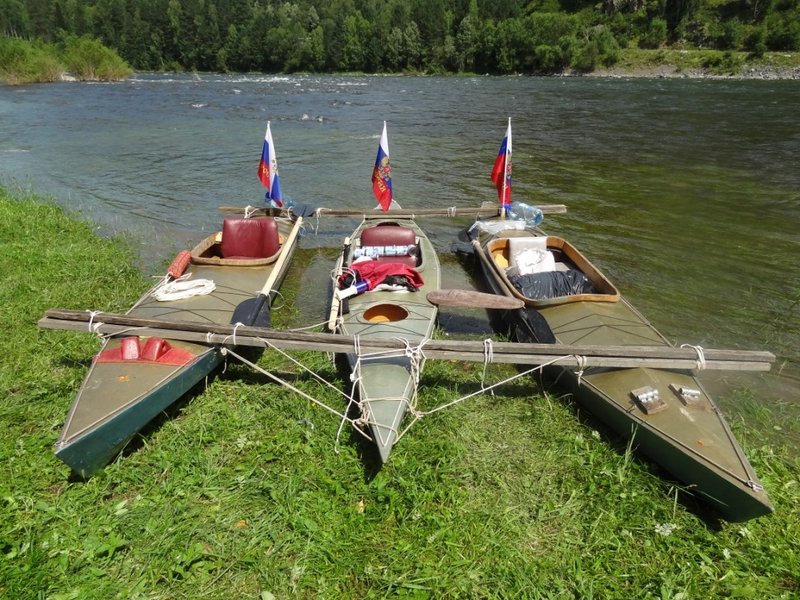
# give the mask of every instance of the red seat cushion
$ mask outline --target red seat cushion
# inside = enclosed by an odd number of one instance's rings
[[[220,249],[223,258],[267,258],[277,253],[280,248],[279,232],[275,220],[271,218],[225,218],[223,224],[222,239]]]
[[[414,245],[416,242],[416,237],[414,231],[408,228],[396,225],[377,225],[363,230],[361,234],[361,242],[362,246],[379,246],[402,245]]]
[[[361,243],[362,247],[376,246],[415,246],[416,242],[416,236],[414,231],[406,227],[395,225],[377,225],[363,230],[361,234]],[[400,263],[415,268],[418,264],[418,256],[406,255],[388,255],[376,257],[378,262],[393,263]]]

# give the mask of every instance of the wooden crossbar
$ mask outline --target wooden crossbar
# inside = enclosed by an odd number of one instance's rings
[[[44,328],[89,332],[88,322],[93,319],[92,332],[113,335],[129,332],[138,335],[151,335],[213,345],[234,345],[234,335],[236,345],[343,353],[354,353],[355,341],[352,337],[325,333],[299,332],[263,328],[156,319],[146,319],[113,313],[93,313],[93,318],[88,311],[50,309],[38,325]],[[558,361],[562,364],[579,355],[585,367],[645,367],[681,370],[693,370],[698,368],[698,354],[694,349],[665,346],[602,346],[522,343],[492,341],[492,362],[523,364],[543,364]],[[747,350],[703,349],[704,369],[768,371],[775,359],[771,352]],[[421,350],[428,358],[482,362],[486,360],[486,346],[484,341],[458,340],[425,340]],[[363,354],[407,347],[404,340],[388,339],[380,340],[361,338],[358,343]],[[422,343],[420,339],[408,339],[412,346]]]
[[[498,216],[499,212],[498,205],[487,207],[461,207],[418,209],[393,209],[387,212],[379,210],[333,209],[322,207],[314,208],[311,214],[305,216],[318,217],[364,217],[368,216],[389,217],[401,216],[414,218],[434,216],[439,217],[485,217]],[[286,210],[267,207],[243,207],[221,206],[218,210],[224,214],[230,214],[241,215],[246,213],[255,216],[270,216],[286,214]],[[567,212],[566,206],[561,204],[536,205],[544,214],[563,214]]]

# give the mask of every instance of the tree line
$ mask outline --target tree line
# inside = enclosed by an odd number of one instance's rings
[[[136,70],[170,70],[292,72],[405,72],[552,73],[566,69],[589,70],[616,62],[621,47],[659,48],[663,46],[743,50],[759,55],[769,50],[800,51],[800,0],[510,0],[0,0],[0,35],[55,43],[67,36],[91,36],[113,49]]]

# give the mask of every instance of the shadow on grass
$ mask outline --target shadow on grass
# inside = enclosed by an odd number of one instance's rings
[[[556,397],[574,416],[579,423],[590,431],[596,431],[603,442],[621,457],[626,455],[658,482],[658,486],[666,496],[671,497],[686,510],[694,515],[709,529],[716,532],[721,531],[725,522],[714,509],[701,497],[694,494],[690,487],[674,478],[674,476],[659,465],[638,451],[635,433],[632,439],[628,439],[618,433],[584,407],[567,391],[562,392],[558,384],[558,377],[551,372],[544,372],[540,378],[540,384],[545,391],[554,388],[559,392]]]
[[[541,392],[546,393],[553,389],[555,397],[571,411],[579,423],[591,431],[597,431],[602,441],[621,456],[630,454],[632,459],[650,475],[658,480],[661,488],[687,511],[693,514],[711,530],[718,531],[722,529],[724,522],[718,514],[703,498],[695,495],[689,487],[675,479],[673,475],[638,451],[635,439],[629,440],[612,429],[592,413],[580,405],[569,390],[560,385],[558,380],[562,372],[558,367],[536,371],[530,377]],[[509,311],[488,310],[490,323],[497,335],[507,336],[511,339],[515,338],[515,327],[513,317]],[[516,380],[516,385],[504,386],[504,395],[530,395],[530,383],[525,384],[526,379]],[[517,365],[517,370],[521,372],[530,369],[525,365]],[[522,389],[515,392],[514,387]]]
[[[353,427],[349,427],[348,441],[356,450],[357,455],[364,468],[364,481],[368,483],[373,481],[381,471],[383,464],[376,446],[373,441],[357,431]],[[345,354],[335,354],[334,362],[337,374],[345,381],[349,380],[350,372],[350,366]],[[361,416],[357,403],[353,402],[348,406],[346,416],[350,419],[355,419]]]
[[[186,393],[180,397],[168,407],[162,411],[133,436],[117,455],[112,458],[106,466],[126,457],[133,455],[144,447],[150,437],[168,422],[179,418],[185,406],[189,404],[197,397],[205,392],[207,387],[218,375],[219,371],[214,371],[201,381],[196,384]],[[84,477],[72,470],[68,478],[68,483],[83,483],[91,479],[92,475]]]

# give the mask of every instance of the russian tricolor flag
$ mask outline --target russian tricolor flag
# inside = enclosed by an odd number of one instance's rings
[[[265,196],[265,201],[269,201],[273,207],[282,208],[283,204],[279,181],[276,153],[271,133],[270,124],[268,121],[260,162],[259,161],[258,176],[261,182],[267,189]]]
[[[383,129],[372,174],[372,179],[373,193],[384,211],[388,211],[392,201],[392,190],[391,173],[392,171],[389,158],[389,152],[386,122],[384,121]]]
[[[507,131],[501,145],[491,173],[491,179],[496,185],[498,192],[498,200],[503,207],[508,207],[511,202],[512,181],[511,177],[512,169],[512,143],[511,120],[509,116]]]

